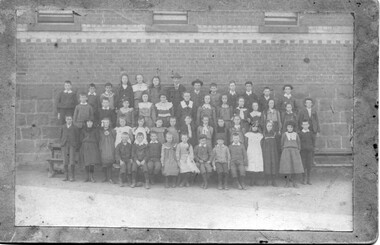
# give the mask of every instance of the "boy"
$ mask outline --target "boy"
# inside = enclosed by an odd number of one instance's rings
[[[100,102],[99,103],[99,98],[96,92],[96,87],[94,83],[91,83],[89,86],[87,97],[87,101],[90,106],[92,107],[94,114],[94,119],[95,125],[97,124],[98,120],[98,110]]]
[[[132,183],[131,187],[134,188],[136,185],[136,181],[137,173],[139,168],[142,168],[144,175],[145,181],[145,185],[144,185],[146,189],[149,189],[150,187],[148,175],[147,159],[148,157],[147,152],[148,154],[148,146],[144,141],[144,137],[143,133],[139,132],[138,134],[137,132],[136,140],[132,148]]]
[[[230,143],[234,142],[233,141],[233,135],[236,134],[239,136],[239,141],[244,145],[246,144],[245,135],[246,131],[245,130],[241,125],[240,123],[241,121],[240,117],[237,115],[236,114],[233,118],[233,121],[234,125],[229,129],[229,133]]]
[[[68,80],[64,82],[64,90],[59,93],[57,97],[56,102],[57,107],[56,108],[58,113],[57,117],[61,125],[66,123],[66,115],[68,115],[72,116],[74,112],[76,104],[77,104],[77,97],[76,93],[72,91],[72,85],[71,81],[68,81]]]
[[[307,120],[302,122],[301,127],[302,125],[302,129],[299,133],[300,142],[301,148],[300,153],[303,165],[305,171],[303,174],[303,179],[302,184],[305,184],[307,178],[307,184],[311,185],[310,178],[310,174],[311,170],[314,160],[315,134],[309,130],[309,121],[307,121]]]
[[[115,109],[114,104],[115,99],[115,95],[112,90],[112,84],[108,82],[108,83],[105,84],[105,92],[100,95],[100,102],[102,103],[104,99],[108,99],[109,101],[109,106],[111,110],[113,110]]]
[[[264,87],[263,92],[259,99],[259,111],[262,112],[267,110],[268,108],[268,103],[270,99],[274,99],[272,95],[271,94],[271,89],[268,87]]]
[[[152,127],[150,133],[155,133],[157,137],[157,140],[162,144],[166,143],[165,142],[166,127],[162,127],[163,122],[161,118],[157,118],[159,119],[156,119],[156,127]]]
[[[79,147],[79,133],[77,128],[73,123],[72,116],[70,115],[66,115],[65,118],[66,124],[61,127],[60,137],[60,141],[63,158],[64,159],[65,179],[62,180],[64,181],[68,181],[69,179],[69,165],[70,167],[72,176],[71,176],[70,180],[71,182],[75,181],[75,153],[76,151]]]
[[[180,127],[185,124],[184,120],[186,117],[187,116],[194,118],[195,115],[196,117],[196,109],[192,109],[195,108],[197,108],[192,100],[190,100],[191,97],[190,92],[185,91],[183,94],[183,99],[178,107],[176,115],[177,119],[177,120],[179,123],[179,127]]]
[[[94,115],[93,108],[87,102],[87,97],[86,93],[80,93],[79,97],[80,103],[75,108],[73,120],[74,125],[81,130],[84,125],[85,121],[94,119]]]
[[[252,90],[253,88],[253,84],[251,81],[247,81],[245,84],[245,87],[246,91],[240,96],[244,98],[244,107],[248,109],[249,112],[253,111],[252,110],[252,103],[258,101],[258,97],[256,95]]]
[[[284,95],[279,98],[278,103],[277,109],[281,112],[285,112],[286,110],[286,105],[291,103],[293,110],[294,113],[298,113],[298,110],[296,100],[292,95],[291,93],[293,89],[293,86],[289,84],[283,86]]]
[[[229,84],[229,92],[227,94],[228,98],[228,102],[227,102],[229,106],[231,106],[234,110],[237,106],[237,104],[238,94],[236,92],[236,82],[234,81],[230,81]]]
[[[206,140],[206,135],[202,134],[199,137],[199,145],[195,146],[194,153],[194,158],[197,166],[202,176],[203,182],[201,187],[205,189],[209,188],[208,187],[208,180],[212,171],[211,164],[210,166],[212,151],[211,146],[207,145]]]
[[[214,132],[214,131],[213,127],[209,126],[209,118],[206,116],[205,115],[202,119],[203,125],[198,126],[197,133],[198,140],[203,133],[206,137],[206,142],[209,147],[212,147],[212,140]]]
[[[244,145],[240,142],[240,138],[238,133],[233,133],[232,138],[233,142],[232,143],[229,147],[231,158],[231,164],[230,166],[231,170],[231,174],[233,178],[235,186],[237,186],[238,189],[242,190],[246,190],[245,183],[244,178],[245,180],[245,168],[248,164],[247,159],[247,153]],[[239,176],[240,178],[238,180],[238,173],[239,171]]]
[[[148,158],[147,156],[148,169],[149,179],[151,184],[154,184],[160,171],[161,171],[161,160],[160,162],[161,156],[162,145],[158,140],[157,133],[155,132],[151,132],[150,135],[151,140],[149,144],[148,145]]]
[[[122,141],[118,144],[115,150],[115,154],[116,162],[120,164],[119,180],[120,187],[124,187],[124,183],[123,181],[126,175],[127,179],[127,183],[130,183],[131,165],[132,150],[132,146],[129,142],[129,135],[127,132],[123,132],[121,137]]]
[[[305,108],[304,108],[299,112],[298,119],[298,124],[300,129],[303,121],[308,121],[309,123],[310,128],[309,129],[314,135],[314,137],[319,135],[320,129],[318,117],[317,112],[313,106],[314,104],[312,98],[306,98],[304,101]]]
[[[215,140],[214,145],[218,144],[216,143],[217,139],[221,137],[223,138],[223,143],[228,143],[229,141],[229,130],[228,130],[224,121],[223,118],[218,118],[217,123],[217,125],[215,131]]]
[[[211,100],[210,104],[216,108],[218,108],[221,104],[221,94],[217,92],[218,88],[216,83],[211,83],[210,88],[210,92],[209,92]]]
[[[228,147],[224,145],[224,138],[220,135],[218,135],[216,141],[217,139],[217,144],[213,149],[211,161],[212,161],[213,169],[217,171],[218,177],[218,188],[219,190],[223,189],[228,190],[228,176],[230,169],[230,165],[231,157],[230,152]]]
[[[99,120],[103,120],[105,118],[109,118],[111,121],[111,126],[113,129],[116,125],[116,115],[114,111],[110,107],[110,102],[108,98],[104,98],[102,101],[102,106],[103,107],[99,108],[99,114],[98,112],[99,118]]]

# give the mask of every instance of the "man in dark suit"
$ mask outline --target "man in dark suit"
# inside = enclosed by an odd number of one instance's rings
[[[180,74],[176,73],[171,76],[171,77],[173,81],[173,86],[168,88],[167,91],[167,98],[169,102],[172,102],[174,111],[176,112],[182,98],[183,92],[187,91],[186,90],[186,89],[181,83],[180,85],[180,80],[182,77]]]
[[[70,165],[72,175],[70,179],[70,181],[75,181],[75,153],[79,146],[79,132],[78,128],[74,125],[72,124],[73,120],[71,115],[66,115],[65,120],[66,120],[66,124],[65,124],[61,127],[60,140],[61,148],[64,161],[65,177],[66,178],[62,181],[68,181],[69,179],[69,167]]]

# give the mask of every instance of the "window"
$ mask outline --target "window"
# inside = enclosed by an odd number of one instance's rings
[[[264,23],[265,26],[297,26],[298,24],[298,15],[297,13],[279,12],[265,12]]]
[[[161,24],[168,25],[166,24],[181,25],[188,24],[188,15],[187,11],[154,11],[153,14],[153,24]]]
[[[57,12],[47,11],[39,11],[37,14],[37,23],[42,24],[73,24],[74,22],[74,16],[73,11],[61,11]]]

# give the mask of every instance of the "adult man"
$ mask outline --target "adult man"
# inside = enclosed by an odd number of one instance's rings
[[[167,90],[167,98],[169,102],[172,102],[174,111],[176,112],[182,98],[183,92],[187,91],[186,90],[186,88],[181,84],[180,83],[180,79],[183,77],[178,73],[174,73],[171,77],[173,82],[173,86],[169,87]]]

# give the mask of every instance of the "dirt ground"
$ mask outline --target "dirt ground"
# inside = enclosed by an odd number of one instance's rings
[[[192,187],[184,188],[164,188],[162,181],[148,190],[141,188],[120,187],[116,184],[101,183],[102,175],[99,168],[95,171],[97,183],[84,183],[84,173],[82,169],[77,170],[77,182],[62,182],[63,175],[58,175],[53,178],[48,178],[46,166],[22,166],[17,168],[16,179],[16,226],[72,226],[95,227],[139,227],[162,228],[227,229],[298,230],[351,231],[353,227],[352,186],[352,168],[313,168],[312,179],[313,185],[300,185],[300,188],[284,188],[285,181],[280,178],[279,187],[265,186],[248,186],[248,190],[236,190],[230,184],[230,190],[217,190],[215,180],[211,184],[208,190],[201,189],[198,183]]]

